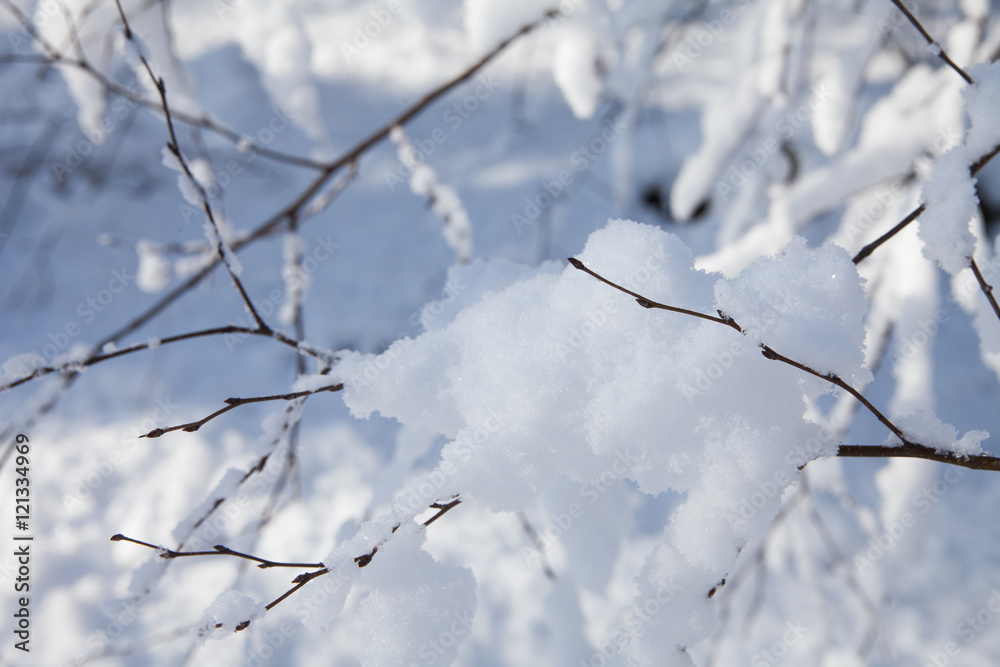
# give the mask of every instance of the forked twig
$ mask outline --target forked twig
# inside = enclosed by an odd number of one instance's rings
[[[196,551],[186,552],[174,550],[123,535],[119,533],[112,536],[111,541],[126,541],[155,550],[162,559],[174,559],[184,557],[226,555],[253,561],[257,563],[258,568],[265,569],[276,567],[307,568],[322,568],[314,571],[302,573],[292,579],[293,586],[264,607],[267,612],[314,579],[327,574],[332,571],[322,563],[293,563],[273,561],[233,550],[221,545],[215,545],[211,551]],[[428,507],[439,511],[421,525],[426,527],[461,503],[461,499],[456,496],[446,502],[435,502]],[[384,542],[380,542],[367,553],[357,556],[352,560],[360,567],[366,567],[378,552]],[[247,620],[234,627],[237,632],[249,627],[251,621]],[[399,528],[398,524],[391,529],[393,534]],[[223,627],[220,623],[215,627]]]
[[[258,568],[265,569],[277,567],[300,568],[318,568],[323,567],[322,563],[277,562],[236,551],[222,545],[215,545],[211,551],[177,551],[125,536],[119,533],[112,536],[110,541],[126,541],[156,550],[161,559],[172,559],[184,557],[222,555],[237,557],[256,562]]]

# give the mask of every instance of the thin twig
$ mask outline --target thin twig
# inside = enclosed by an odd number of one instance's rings
[[[956,72],[970,85],[974,83],[971,77],[959,66],[950,58],[944,49],[929,33],[912,13],[902,4],[901,0],[891,0],[902,12],[910,22],[921,34],[930,46],[935,48],[937,56],[940,58]]]
[[[200,420],[179,425],[162,428],[156,428],[145,434],[138,437],[142,438],[157,438],[169,432],[180,430],[187,432],[195,432],[207,422],[239,406],[259,402],[282,400],[291,400],[323,392],[334,392],[342,390],[344,385],[340,383],[313,390],[308,390],[278,395],[273,395],[248,398],[228,398],[224,402],[228,405]]]
[[[110,541],[126,541],[156,550],[161,559],[171,559],[184,557],[226,555],[253,561],[258,563],[258,568],[265,569],[276,567],[300,568],[323,568],[323,563],[277,562],[236,551],[222,545],[215,545],[211,551],[176,551],[119,534],[111,536]]]
[[[0,57],[0,64],[17,63],[48,65],[56,64],[79,69],[97,81],[105,90],[146,108],[155,111],[160,109],[160,102],[148,99],[111,80],[93,66],[86,59],[74,58],[65,55],[41,37],[29,19],[8,0],[0,0],[0,3],[10,10],[28,33],[46,52],[46,54],[5,54]],[[326,169],[327,163],[286,153],[258,145],[248,137],[205,115],[195,115],[176,110],[172,112],[175,119],[188,125],[205,129],[268,159],[291,165],[320,171]]]
[[[328,363],[333,363],[334,359],[327,354],[281,333],[273,331],[263,331],[259,329],[234,325],[227,325],[158,339],[157,346],[202,337],[231,334],[256,335],[270,338],[295,349],[301,354],[312,356]],[[78,361],[72,361],[62,365],[37,368],[29,375],[0,386],[0,393],[39,378],[54,373],[74,374],[83,368],[118,357],[151,348],[151,343],[147,341],[134,344],[128,347],[108,352],[95,353]]]
[[[860,402],[902,442],[901,446],[876,446],[842,445],[838,451],[838,456],[851,457],[899,457],[922,458],[976,469],[991,470],[1000,470],[1000,459],[987,455],[965,456],[952,452],[942,451],[909,440],[906,435],[859,392],[833,372],[825,374],[778,353],[768,346],[761,343],[762,354],[768,359],[782,362],[814,376],[832,383],[848,392]],[[720,313],[721,318],[655,303],[643,296],[624,288],[592,271],[575,258],[571,258],[570,262],[576,268],[633,297],[644,307],[654,307],[694,316],[728,326],[746,335],[745,331],[731,318]]]
[[[853,258],[853,263],[858,264],[869,256],[879,247],[919,217],[926,210],[926,204],[921,204],[904,218],[901,222],[872,242],[863,247]],[[970,175],[974,176],[988,164],[1000,151],[1000,145],[998,145],[989,152],[980,157],[970,167]]]
[[[1000,307],[993,292],[995,288],[986,281],[977,264],[974,258],[970,258],[970,263],[972,270],[983,293],[984,293],[998,318],[1000,318]]]
[[[156,76],[144,55],[140,54],[139,59],[158,91],[170,139],[167,145],[168,150],[175,156],[189,182],[197,191],[204,211],[215,236],[217,254],[230,276],[246,307],[253,317],[259,329],[270,334],[271,330],[256,309],[230,259],[231,250],[228,246],[214,214],[205,189],[192,172],[180,148],[167,99],[165,82],[162,77]],[[125,15],[121,8],[120,1],[116,0],[125,28],[127,38],[131,40],[131,35]]]
[[[939,450],[923,445],[915,443],[904,443],[898,446],[886,445],[849,445],[843,444],[839,446],[836,456],[847,458],[913,458],[929,460],[977,470],[1000,471],[1000,458],[986,454],[972,455],[963,455],[953,452]]]
[[[432,103],[475,74],[518,38],[531,32],[549,19],[559,15],[558,10],[550,10],[540,19],[525,26],[455,77],[428,93],[401,114],[332,162],[325,165],[322,173],[307,186],[294,201],[265,221],[247,236],[230,244],[234,253],[255,241],[270,235],[281,228],[282,223],[288,223],[297,216],[302,208],[311,201],[333,175],[346,166],[351,170],[343,183],[345,187],[355,176],[358,159],[374,146],[387,137],[393,126],[406,124]],[[110,334],[97,344],[95,348],[100,349],[108,343],[113,343],[143,326],[207,277],[221,261],[217,256],[210,263],[165,295],[160,300],[120,329]],[[0,391],[12,388],[46,374],[62,370],[50,368],[4,386],[0,386]],[[87,366],[94,362],[88,359],[76,365]],[[333,192],[334,197],[342,191],[344,187],[337,187]],[[0,0],[2,4],[10,6],[10,0]],[[241,329],[242,333],[261,333]],[[15,14],[24,17],[14,6]]]

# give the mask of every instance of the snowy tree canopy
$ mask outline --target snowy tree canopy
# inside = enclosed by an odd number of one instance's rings
[[[907,5],[896,0],[810,3],[788,0],[680,3],[631,0],[360,2],[1,0],[0,265],[4,284],[0,369],[0,473],[14,491],[4,502],[20,548],[0,560],[3,610],[15,621],[0,654],[9,664],[482,665],[990,665],[998,655],[1000,466],[990,434],[1000,430],[1000,310],[992,290],[1000,280],[1000,169],[990,162],[1000,147],[1000,25],[988,0]]]

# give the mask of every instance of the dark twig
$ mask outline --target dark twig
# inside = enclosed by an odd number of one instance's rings
[[[921,204],[900,222],[887,232],[877,239],[866,245],[858,252],[852,260],[854,264],[858,264],[872,254],[876,249],[895,235],[920,216],[926,208],[926,204]]]
[[[237,334],[265,336],[294,348],[300,353],[312,356],[330,364],[334,360],[327,354],[278,332],[234,325],[229,325],[162,338],[158,340],[159,346],[185,340],[216,335]],[[31,374],[0,386],[0,393],[38,378],[54,373],[75,373],[80,369],[111,359],[144,350],[149,349],[151,345],[148,341],[134,344],[128,347],[108,352],[95,353],[85,358],[58,366],[48,366],[35,369]]]
[[[29,19],[8,0],[0,0],[0,4],[7,7],[30,36],[45,50],[46,54],[5,54],[0,57],[0,64],[19,63],[46,65],[56,64],[79,69],[98,82],[104,89],[129,101],[154,111],[160,110],[161,106],[158,101],[146,98],[111,80],[82,57],[73,58],[64,54],[41,37]],[[179,111],[171,111],[175,119],[188,125],[202,128],[237,144],[243,144],[252,152],[277,162],[318,170],[326,169],[326,163],[285,153],[258,145],[246,136],[204,115],[195,115]]]
[[[1000,307],[993,292],[994,288],[986,281],[977,264],[974,258],[970,258],[970,262],[972,270],[983,293],[984,293],[998,318],[1000,318]]]
[[[226,555],[253,561],[258,563],[258,568],[265,569],[276,567],[300,568],[323,568],[323,563],[277,562],[236,551],[222,545],[215,545],[211,551],[177,551],[125,536],[119,533],[111,537],[110,541],[126,541],[156,550],[161,559],[171,559],[184,557],[201,556]]]
[[[462,502],[459,498],[455,497],[454,499],[446,503],[442,503],[436,502],[429,506],[430,508],[439,510],[436,514],[423,523],[425,527],[430,525],[454,507]]]
[[[158,91],[170,139],[167,145],[168,150],[175,156],[189,182],[196,190],[215,237],[216,253],[229,274],[246,307],[250,312],[259,329],[270,334],[272,331],[261,317],[242,283],[230,257],[231,253],[214,213],[205,189],[192,172],[180,148],[167,98],[165,82],[161,77],[156,76],[144,55],[140,54],[139,59]],[[131,41],[131,32],[119,0],[115,0],[125,26],[126,37]]]
[[[161,558],[166,559],[194,556],[207,556],[226,555],[253,561],[257,563],[259,568],[264,569],[275,567],[322,568],[317,570],[300,574],[292,579],[293,586],[264,607],[265,611],[269,611],[315,578],[328,574],[331,570],[322,563],[289,563],[272,561],[233,550],[221,545],[215,545],[211,551],[199,551],[185,552],[172,550],[153,544],[119,534],[112,535],[111,541],[126,541],[156,550]],[[430,508],[440,510],[432,517],[422,524],[428,526],[461,502],[460,498],[456,497],[445,503],[437,502],[430,504]],[[379,542],[371,551],[354,558],[354,562],[360,567],[366,567],[372,560],[383,543]],[[241,631],[250,625],[251,621],[247,620],[236,626],[235,631]],[[398,525],[393,528],[393,534],[398,529]]]
[[[858,264],[869,256],[880,246],[922,215],[926,208],[926,204],[921,204],[899,223],[887,232],[861,249],[853,259],[854,264]],[[988,164],[1000,151],[1000,144],[987,153],[970,166],[970,175],[974,176]]]
[[[180,430],[187,432],[195,432],[207,422],[239,406],[259,402],[282,400],[286,401],[323,392],[335,392],[343,389],[342,383],[316,389],[289,393],[281,395],[273,395],[248,398],[229,398],[224,401],[228,405],[200,420],[164,428],[158,428],[138,437],[145,438],[157,438],[169,432]]]
[[[358,159],[374,146],[387,137],[393,126],[406,124],[432,103],[474,75],[518,38],[536,29],[547,20],[560,14],[557,10],[550,10],[540,19],[522,28],[455,77],[431,91],[401,114],[332,162],[325,165],[322,173],[307,186],[294,201],[268,219],[247,236],[230,244],[234,253],[258,239],[267,237],[298,216],[302,208],[308,204],[334,174],[346,166],[350,170],[344,185],[353,180]],[[156,303],[123,327],[109,335],[97,344],[97,350],[109,343],[115,342],[143,326],[207,277],[221,261],[217,256],[206,266],[166,294]],[[38,370],[30,376],[4,386],[0,386],[0,392],[9,389],[46,374],[64,370],[59,367]],[[0,0],[0,4],[11,7],[30,33],[38,39],[36,33],[27,18],[7,0]],[[88,366],[96,362],[88,359],[77,365]],[[238,332],[258,334],[262,333],[242,328]],[[344,188],[338,187],[333,190],[332,196],[336,196]],[[121,93],[133,98],[132,94],[119,86]],[[284,342],[279,332],[271,335]],[[45,42],[39,41],[46,50],[50,50]],[[176,112],[172,112],[175,117],[180,117]]]
[[[588,268],[580,260],[571,257],[567,259],[575,268],[584,272],[624,293],[634,297],[639,305],[648,309],[660,309],[683,314],[730,326],[743,333],[741,328],[730,318],[720,315],[719,317],[669,305],[661,304],[629,290],[607,279]]]
[[[986,454],[974,455],[962,455],[952,452],[942,451],[916,443],[904,443],[898,446],[886,445],[840,445],[837,452],[837,457],[854,458],[913,458],[929,460],[977,470],[1000,471],[1000,458]]]
[[[935,48],[937,56],[941,59],[956,72],[970,85],[974,83],[970,76],[950,58],[944,49],[929,33],[922,25],[916,17],[902,4],[901,0],[891,0],[900,10],[910,22],[921,34],[927,42],[929,46]]]
[[[931,447],[910,441],[901,430],[876,408],[859,392],[834,373],[822,373],[776,352],[767,345],[761,344],[762,355],[767,359],[780,361],[816,377],[830,382],[851,394],[861,403],[901,441],[901,446],[874,446],[842,445],[838,451],[838,456],[849,457],[899,457],[922,458],[976,469],[991,470],[1000,470],[1000,459],[988,455],[964,456],[952,452],[940,451]],[[655,303],[608,280],[586,267],[577,259],[569,258],[572,265],[620,291],[635,297],[638,302],[646,308],[657,307],[694,316],[728,326],[746,335],[745,331],[731,318],[721,313],[719,318],[704,314]]]

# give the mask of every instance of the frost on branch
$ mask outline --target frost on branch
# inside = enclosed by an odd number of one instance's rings
[[[978,198],[976,194],[976,180],[970,172],[970,167],[1000,144],[1000,129],[995,121],[996,111],[1000,102],[1000,65],[993,63],[976,66],[969,72],[975,83],[962,92],[970,125],[964,143],[948,152],[936,162],[922,192],[926,208],[920,220],[919,233],[924,243],[924,256],[938,262],[944,270],[953,275],[968,267],[976,247],[976,241],[969,224],[978,213]]]
[[[469,637],[475,613],[476,601],[475,580],[470,571],[462,567],[440,563],[421,548],[426,535],[424,528],[411,522],[400,527],[369,565],[362,569],[355,586],[370,591],[359,607],[360,622],[367,640],[367,647],[360,657],[364,667],[392,667],[409,664],[419,657],[423,662],[447,665],[455,660],[461,642],[456,639]]]
[[[265,612],[263,603],[233,589],[223,591],[204,613],[201,621],[195,630],[196,637],[202,641],[206,639],[225,639],[237,631],[247,626],[247,622],[263,616]]]
[[[977,211],[978,199],[975,193],[975,181],[969,173],[970,159],[965,146],[958,146],[936,161],[929,179],[921,192],[927,208],[920,219],[919,234],[924,243],[924,255],[929,259],[937,261],[946,272],[955,275],[969,266],[969,260],[975,249],[975,239],[970,228],[970,222]]]
[[[854,386],[869,382],[872,374],[864,367],[864,331],[859,323],[867,308],[867,300],[859,277],[850,256],[843,248],[830,244],[816,250],[808,249],[800,236],[789,243],[783,255],[758,260],[736,278],[716,283],[716,295],[718,308],[737,321],[755,344],[766,344],[786,355],[822,373],[833,372]]]
[[[633,664],[646,664],[644,647],[653,636],[659,646],[677,647],[710,635],[715,627],[706,593],[727,575],[743,545],[766,535],[784,489],[796,479],[797,467],[816,457],[833,453],[814,424],[806,421],[802,372],[770,362],[761,355],[756,342],[785,346],[823,369],[854,379],[868,378],[859,348],[866,302],[856,270],[845,252],[831,246],[812,251],[796,240],[784,256],[761,261],[732,281],[694,269],[691,252],[680,240],[653,227],[626,221],[615,221],[591,235],[579,260],[647,298],[709,314],[721,306],[746,318],[750,337],[718,323],[640,307],[635,300],[572,268],[531,276],[464,309],[445,327],[399,341],[378,357],[345,351],[333,376],[345,384],[344,400],[357,417],[377,412],[449,437],[436,472],[439,480],[427,501],[461,491],[463,499],[498,512],[524,509],[561,476],[581,483],[612,467],[617,459],[629,462],[623,477],[651,496],[670,490],[687,494],[666,525],[661,547],[647,564],[641,594],[656,595],[655,586],[677,576],[686,582],[685,593],[661,594],[664,612],[632,634]],[[780,295],[786,307],[769,307],[770,294]],[[788,281],[789,272],[806,274],[806,280]]]

